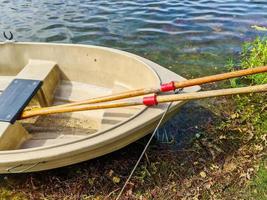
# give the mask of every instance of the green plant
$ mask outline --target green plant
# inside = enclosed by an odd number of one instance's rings
[[[243,96],[245,95],[235,97],[234,99],[237,105],[237,109],[240,120],[240,125],[250,126],[254,131],[257,135],[267,134],[267,101],[266,103],[267,95],[265,94],[257,94],[255,95]],[[249,42],[244,44],[241,56],[240,68],[244,69],[267,65],[267,38],[259,39],[261,38],[256,38],[253,42]],[[239,87],[247,85],[263,84],[267,84],[267,73],[261,73],[263,74],[258,74],[246,77],[238,78],[231,80],[231,87]],[[228,67],[232,70],[234,67],[234,63],[231,61]]]
[[[267,162],[262,162],[260,165],[256,175],[249,185],[248,189],[249,195],[252,199],[266,199],[267,197]]]

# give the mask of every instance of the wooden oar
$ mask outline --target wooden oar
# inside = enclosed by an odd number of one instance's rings
[[[127,98],[133,97],[155,93],[172,91],[176,89],[182,88],[209,83],[228,79],[233,78],[260,73],[267,72],[267,66],[263,66],[263,67],[252,68],[241,70],[226,73],[215,75],[198,78],[189,80],[185,80],[180,82],[174,82],[174,81],[160,85],[160,87],[152,88],[145,88],[127,91],[115,94],[89,99],[74,102],[55,106],[52,107],[57,107],[57,108],[61,107],[65,107],[78,105],[87,104],[97,103],[111,101]]]
[[[188,93],[169,95],[164,95],[160,96],[154,95],[141,98],[128,100],[123,102],[114,102],[98,104],[91,104],[79,105],[64,107],[51,107],[43,108],[36,110],[32,110],[24,111],[21,116],[21,119],[42,115],[46,115],[60,113],[72,112],[90,110],[102,109],[113,108],[133,106],[140,105],[152,106],[161,103],[177,101],[200,99],[212,97],[231,95],[248,93],[263,92],[267,92],[267,84],[262,85],[252,86],[247,87],[230,89],[225,89],[208,91]]]

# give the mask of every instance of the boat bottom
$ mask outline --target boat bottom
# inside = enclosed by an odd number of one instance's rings
[[[71,142],[85,138],[101,130],[108,129],[130,118],[140,111],[144,106],[136,106],[134,107],[87,111],[49,115],[36,117],[19,121],[29,134],[29,137],[16,149],[25,149],[48,146],[58,145]],[[72,81],[62,81],[57,87],[55,93],[53,105],[57,105],[69,102],[79,101],[80,100],[117,93],[129,89],[128,87],[117,82],[114,83],[113,87],[109,88],[102,87],[90,84]],[[1,78],[0,88],[5,88],[14,77],[9,77],[3,78]],[[38,101],[34,100],[29,105],[32,107],[40,106]]]

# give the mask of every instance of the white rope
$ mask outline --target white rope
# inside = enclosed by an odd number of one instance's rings
[[[139,164],[146,151],[150,144],[153,138],[157,132],[163,120],[170,108],[172,104],[172,102],[170,103],[169,104],[167,108],[163,114],[155,129],[147,143],[139,158],[136,163],[129,176],[122,188],[116,199],[117,200],[119,200],[120,199],[122,194],[125,189],[125,188],[129,182],[131,178]]]

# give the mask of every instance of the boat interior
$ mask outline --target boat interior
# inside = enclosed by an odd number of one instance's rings
[[[144,63],[134,57],[104,48],[94,47],[59,45],[0,44],[0,93],[3,93],[8,86],[16,79],[38,80],[43,82],[41,87],[25,109],[55,105],[101,96],[107,95],[135,88],[149,87],[159,84],[160,80],[154,71]],[[58,145],[70,142],[84,138],[94,134],[98,134],[130,119],[134,116],[140,114],[144,106],[129,107],[112,109],[88,111],[40,116],[22,120],[17,119],[14,123],[0,121],[0,151],[33,148],[54,145]]]

